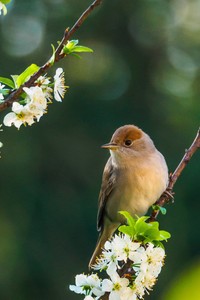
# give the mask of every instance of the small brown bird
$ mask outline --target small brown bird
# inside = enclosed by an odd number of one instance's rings
[[[133,216],[140,216],[145,214],[151,205],[155,203],[156,201],[166,189],[168,182],[168,169],[164,157],[155,147],[153,142],[150,137],[139,128],[133,125],[126,125],[117,129],[112,136],[110,143],[103,145],[102,148],[109,149],[111,155],[106,164],[103,174],[98,206],[97,225],[97,230],[100,232],[98,241],[95,250],[89,263],[89,267],[95,264],[97,257],[101,254],[103,246],[121,224],[125,222],[124,217],[117,212],[122,210],[127,211]]]

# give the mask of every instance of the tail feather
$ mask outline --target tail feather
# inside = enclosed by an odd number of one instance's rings
[[[107,237],[106,237],[101,233],[100,232],[99,236],[95,249],[90,260],[89,264],[89,268],[90,270],[92,266],[95,265],[97,258],[101,256],[102,250],[107,239]]]
[[[92,256],[89,263],[89,268],[90,270],[92,266],[95,265],[97,258],[102,254],[102,250],[106,241],[109,240],[109,239],[115,231],[119,225],[120,224],[111,223],[110,226],[105,226],[102,232],[100,232],[96,246]]]

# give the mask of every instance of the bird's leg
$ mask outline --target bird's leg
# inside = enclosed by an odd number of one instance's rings
[[[163,196],[168,204],[170,201],[170,199],[173,204],[174,202],[174,194],[176,193],[172,192],[172,188],[170,186],[170,182],[171,184],[173,174],[171,172],[169,175],[169,184],[168,186],[161,196],[161,199]],[[158,201],[159,203],[160,198]]]

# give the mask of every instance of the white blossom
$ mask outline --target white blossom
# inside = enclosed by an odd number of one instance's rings
[[[36,82],[38,85],[42,90],[44,94],[44,95],[48,102],[53,102],[51,101],[53,97],[52,95],[53,91],[53,90],[49,85],[51,84],[50,79],[48,76],[47,78],[45,74],[44,76],[40,76],[37,80]]]
[[[132,267],[135,271],[137,276],[135,280],[135,284],[136,292],[140,297],[144,296],[145,291],[151,290],[156,281],[156,279],[160,273],[165,255],[165,250],[160,247],[155,247],[151,242],[144,247],[142,247],[138,248],[138,256],[136,256],[134,261],[137,265],[137,267]]]
[[[126,293],[126,290],[129,284],[129,280],[126,278],[120,278],[120,276],[116,273],[114,274],[112,274],[111,279],[104,279],[102,282],[102,290],[106,292],[110,292],[109,296],[109,300],[124,300],[123,295],[127,294]]]
[[[115,251],[112,246],[112,242],[110,241],[106,241],[102,254],[97,260],[96,264],[93,266],[91,267],[95,270],[101,270],[106,269],[106,271],[109,276],[113,273],[116,272],[116,269],[119,268],[118,262],[117,255]]]
[[[75,293],[87,295],[90,295],[94,294],[97,298],[102,296],[104,293],[101,288],[101,281],[98,276],[97,274],[93,274],[86,276],[88,275],[82,274],[80,274],[75,277],[75,285],[70,285],[70,290],[75,292]]]
[[[47,100],[41,88],[42,87],[34,86],[36,87],[27,88],[23,88],[27,95],[26,99],[27,103],[25,106],[28,111],[39,121],[42,115],[46,112],[47,104]]]
[[[38,85],[39,86],[43,88],[44,87],[49,85],[50,83],[50,78],[45,76],[47,75],[45,74],[44,76],[40,76],[36,81],[36,82]]]
[[[47,101],[43,92],[41,88],[42,87],[35,86],[33,87],[28,88],[24,87],[23,89],[26,93],[27,94],[27,98],[25,99],[27,102],[27,104],[33,104],[39,109],[44,111],[47,107]]]
[[[106,241],[102,254],[97,260],[97,262],[92,268],[96,270],[100,270],[107,269],[107,272],[109,275],[116,271],[117,268],[119,268],[119,262],[122,261],[127,262],[128,258],[132,260],[134,259],[132,259],[137,252],[135,251],[140,247],[140,243],[133,242],[129,236],[127,235],[115,235],[110,241]]]
[[[103,295],[105,293],[102,293],[101,286],[101,281],[98,276],[97,274],[93,274],[89,276],[88,276],[87,280],[87,284],[90,286],[91,290],[91,291],[94,295],[98,297]]]
[[[12,106],[12,112],[8,113],[4,118],[3,122],[5,126],[9,126],[13,125],[19,129],[22,124],[26,124],[31,125],[34,123],[33,115],[28,111],[26,107],[22,105],[17,102],[14,102]]]
[[[85,295],[85,300],[98,300],[105,292],[109,293],[109,300],[134,300],[143,299],[144,295],[152,289],[161,270],[165,256],[165,252],[163,248],[157,247],[152,243],[144,244],[132,241],[130,237],[126,235],[120,235],[115,235],[115,236],[105,243],[101,256],[97,259],[97,263],[92,268],[96,270],[106,270],[108,278],[101,280],[98,276],[94,274],[87,276],[83,274],[76,276],[76,286],[70,286],[71,290]],[[131,263],[128,269],[132,268],[131,274],[134,276],[120,278],[119,273],[118,273],[120,269],[128,260],[132,262]]]
[[[83,287],[87,285],[87,276],[83,274],[78,274],[77,276],[76,274],[75,281],[75,285],[70,285],[69,287],[71,291],[73,291],[78,294],[86,294],[86,293]]]
[[[128,262],[127,261],[128,258],[132,260],[132,256],[135,251],[140,247],[140,243],[132,241],[130,236],[126,235],[115,235],[112,241],[112,247],[115,252],[117,255],[117,259],[120,261]]]
[[[56,71],[56,73],[54,77],[54,97],[56,101],[61,102],[62,102],[62,98],[64,98],[64,95],[68,86],[65,86],[65,82],[63,69],[62,68],[58,68]]]
[[[143,296],[145,291],[152,290],[152,288],[156,281],[156,277],[151,274],[151,273],[147,271],[148,272],[140,272],[136,278],[135,281],[137,291],[139,295],[139,296]]]
[[[128,287],[126,287],[125,291],[124,291],[122,296],[121,294],[121,300],[136,300],[138,299],[137,296],[136,290],[132,288]]]
[[[47,101],[41,88],[37,86],[29,88],[23,87],[25,88],[23,88],[26,94],[27,95],[25,99],[26,103],[25,105],[22,105],[17,102],[14,102],[12,106],[12,112],[8,113],[4,118],[3,122],[5,126],[9,126],[13,125],[19,129],[22,124],[27,125],[25,124],[32,125],[35,121],[35,120],[39,121],[41,117],[46,111],[47,105]]]
[[[1,2],[0,3],[0,16],[3,12],[3,15],[6,15],[7,13],[7,9],[5,5]]]
[[[136,277],[135,282],[134,280],[134,284],[132,288],[132,289],[137,296],[138,297],[141,299],[143,299],[143,298],[145,294],[145,290],[146,290],[143,284],[140,280],[140,277]]]
[[[165,255],[165,250],[160,247],[153,247],[155,246],[151,243],[149,243],[146,248],[146,250],[144,247],[140,247],[138,250],[138,254],[139,255],[135,256],[134,262],[137,263],[141,264],[140,265],[139,267],[140,271],[144,272],[144,273],[148,271],[149,272],[153,274],[153,276],[157,277],[159,274],[161,270],[163,263],[163,262]],[[136,269],[135,267],[135,271],[137,271]]]
[[[3,122],[5,126],[11,126],[13,125],[19,129],[22,124],[27,125],[25,124],[32,125],[35,121],[39,122],[40,118],[47,112],[47,107],[49,102],[51,102],[53,90],[51,86],[50,78],[44,76],[40,76],[36,81],[36,86],[28,87],[24,87],[23,89],[25,93],[25,98],[23,99],[23,103],[14,102],[12,106],[12,112],[8,113],[4,118]],[[54,77],[55,82],[54,83],[54,95],[56,100],[60,102],[62,97],[63,99],[67,86],[65,86],[63,68],[58,68]],[[4,99],[4,96],[1,90],[5,87],[0,82],[0,101]]]
[[[91,297],[93,296],[88,295],[83,299],[86,300],[95,300],[95,298]]]

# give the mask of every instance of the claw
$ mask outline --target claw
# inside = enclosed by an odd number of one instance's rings
[[[173,196],[175,193],[169,190],[166,190],[166,192],[165,190],[163,194],[168,198],[170,198],[168,201],[170,201],[171,198],[171,200],[173,204],[174,202],[174,196]]]

